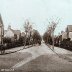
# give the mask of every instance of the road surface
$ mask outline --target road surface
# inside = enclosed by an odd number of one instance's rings
[[[10,54],[4,55],[0,55],[0,71],[3,71],[1,72],[5,71],[8,72],[6,71],[13,72],[72,72],[72,52],[59,48],[56,48],[56,46],[54,51],[56,52],[53,52],[48,46],[43,43],[41,44],[43,45],[38,46],[40,45],[37,45],[33,47],[21,50],[17,52]]]

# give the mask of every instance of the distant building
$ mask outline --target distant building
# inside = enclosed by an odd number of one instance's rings
[[[0,13],[0,44],[3,44],[3,40],[4,34],[4,27],[1,15]]]
[[[65,39],[67,39],[67,32],[63,32],[61,33],[62,35],[62,40]]]
[[[70,38],[72,41],[72,25],[67,25],[66,31],[64,32],[62,31],[61,33],[62,37],[62,41],[64,39]]]
[[[23,33],[22,31],[21,36],[24,37],[25,35],[24,31]]]
[[[11,40],[17,39],[18,40],[21,34],[21,31],[19,30],[13,30],[10,25],[9,25],[7,30],[5,30],[4,37],[9,38],[13,39]]]
[[[67,34],[67,38],[70,38],[72,41],[72,25],[68,25],[66,29]]]

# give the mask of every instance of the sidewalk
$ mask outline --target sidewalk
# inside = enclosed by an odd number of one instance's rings
[[[72,54],[72,51],[69,51],[69,50],[57,47],[54,47],[55,52],[62,54]]]
[[[59,54],[72,54],[72,51],[69,51],[69,50],[58,47],[55,47],[54,45],[54,51]],[[48,47],[52,49],[52,45],[48,45]]]
[[[72,62],[72,51],[67,50],[62,48],[56,47],[55,46],[53,51],[52,46],[53,45],[48,45],[48,46],[50,49],[51,50],[59,57],[68,61],[68,62]]]
[[[16,52],[24,49],[24,46],[19,46],[21,47],[17,47],[5,50],[5,54],[15,53]],[[31,47],[33,46],[25,46],[25,49]],[[1,53],[0,51],[0,55],[3,55]]]

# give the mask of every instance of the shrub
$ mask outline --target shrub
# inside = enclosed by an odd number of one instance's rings
[[[69,37],[68,39],[64,39],[62,42],[61,40],[60,47],[70,50],[72,50],[72,41],[70,41]]]

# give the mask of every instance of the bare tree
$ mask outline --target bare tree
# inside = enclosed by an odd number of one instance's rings
[[[31,36],[32,28],[32,26],[28,20],[26,21],[25,22],[24,26],[25,32],[25,36],[24,47],[25,48],[27,38]]]
[[[56,21],[51,20],[53,21],[49,22],[48,31],[49,34],[51,35],[53,44],[52,45],[53,50],[54,48],[54,32],[56,28],[57,24],[59,24],[59,21],[60,19]]]

